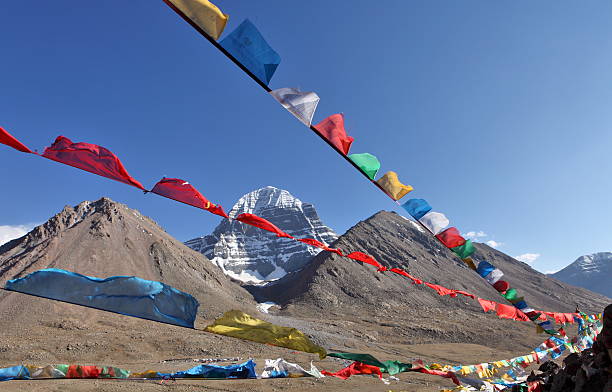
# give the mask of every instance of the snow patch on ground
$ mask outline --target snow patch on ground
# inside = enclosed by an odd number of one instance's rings
[[[278,306],[278,304],[274,302],[270,301],[265,301],[267,302],[259,303],[257,304],[257,308],[260,312],[265,313],[269,313],[269,309],[274,306]]]
[[[417,223],[411,219],[405,217],[400,215],[401,217],[409,222],[419,231],[423,233],[425,233],[425,230]]]

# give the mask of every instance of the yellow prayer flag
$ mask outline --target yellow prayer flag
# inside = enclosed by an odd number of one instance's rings
[[[217,41],[225,27],[229,17],[227,14],[223,14],[219,8],[207,0],[167,0],[171,3],[183,13],[188,18],[213,38]]]
[[[292,349],[299,351],[313,353],[318,353],[322,360],[327,354],[325,349],[311,342],[309,338],[300,331],[294,328],[279,326],[273,324],[253,317],[238,310],[230,310],[212,324],[205,328],[206,331],[218,334]]]
[[[393,171],[389,171],[376,181],[387,193],[390,196],[395,200],[398,200],[413,190],[413,187],[409,185],[405,185],[399,182],[397,174]]]
[[[461,260],[472,269],[475,270],[477,270],[477,268],[472,258],[470,257],[466,258]]]

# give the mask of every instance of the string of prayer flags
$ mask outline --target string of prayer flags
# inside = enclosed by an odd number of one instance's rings
[[[291,113],[300,121],[310,128],[313,117],[320,99],[316,93],[312,92],[302,92],[297,88],[282,88],[271,91],[270,93],[281,105]]]
[[[117,156],[107,149],[98,145],[87,143],[74,143],[69,139],[63,136],[58,136],[52,145],[44,150],[42,156],[49,159],[71,166],[111,179],[145,190],[141,183],[130,176]]]
[[[29,274],[21,278],[10,280],[5,284],[5,289],[46,298],[126,315],[190,328],[194,328],[194,324],[199,304],[191,295],[159,282],[146,280],[131,276],[118,276],[101,279],[59,269],[43,269]]]
[[[349,254],[345,257],[371,265],[375,267],[380,271],[385,271],[387,267],[385,267],[372,257],[364,253],[360,252],[353,252]]]
[[[345,380],[353,375],[357,375],[361,374],[366,375],[375,375],[382,380],[382,373],[380,369],[376,366],[366,364],[359,362],[353,362],[351,365],[334,373],[324,370],[320,372],[326,376],[331,376],[339,378]]]
[[[413,190],[413,187],[409,185],[405,185],[400,182],[396,173],[392,171],[389,171],[376,181],[385,191],[392,199],[397,201]]]
[[[314,127],[320,135],[337,148],[344,155],[348,155],[351,145],[355,139],[347,135],[344,125],[344,118],[343,114],[333,114],[325,119]]]
[[[435,236],[448,248],[452,248],[463,245],[466,241],[460,234],[458,229],[454,227],[450,227]]]
[[[214,39],[218,40],[224,29],[228,20],[228,15],[224,14],[219,8],[207,0],[166,0],[179,10],[187,18]]]
[[[390,375],[394,375],[408,371],[412,368],[412,364],[402,362],[394,360],[380,361],[370,354],[350,353],[329,353],[328,356],[343,359],[349,360],[373,366],[378,367],[382,373],[387,373]]]
[[[27,153],[34,153],[30,149],[19,141],[8,132],[4,128],[0,127],[0,143],[11,147],[19,151]]]
[[[402,206],[414,219],[419,220],[426,214],[432,210],[432,208],[425,199],[411,199],[402,205]]]
[[[234,218],[239,221],[255,227],[275,233],[278,237],[293,238],[293,237],[283,231],[273,224],[267,220],[256,215],[247,213],[243,213]]]
[[[436,235],[448,226],[450,222],[449,221],[444,214],[437,212],[430,211],[423,215],[418,221],[429,230],[432,234]]]
[[[309,338],[300,331],[294,328],[279,326],[273,324],[253,317],[238,310],[230,310],[212,324],[206,327],[206,331],[222,335],[278,346],[309,353],[317,353],[322,360],[327,354],[324,348],[314,344]]]
[[[163,177],[159,182],[157,182],[151,192],[198,208],[206,210],[214,214],[227,218],[228,216],[220,205],[213,204],[209,201],[195,188],[187,181],[180,179]]]
[[[268,85],[281,60],[280,55],[270,47],[256,27],[247,19],[246,19],[233,31],[220,42],[221,46],[261,81]]]
[[[367,153],[360,153],[358,154],[352,154],[348,156],[361,170],[363,172],[372,180],[374,180],[377,173],[381,166],[380,162],[378,160],[374,155]]]

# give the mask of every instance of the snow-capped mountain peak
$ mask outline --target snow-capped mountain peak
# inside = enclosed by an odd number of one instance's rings
[[[581,256],[572,263],[561,270],[551,275],[552,277],[567,283],[585,288],[612,297],[612,252],[600,252],[592,254]]]

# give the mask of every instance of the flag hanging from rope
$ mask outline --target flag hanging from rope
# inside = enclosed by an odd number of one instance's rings
[[[345,155],[349,153],[350,148],[354,138],[347,135],[344,126],[344,118],[343,114],[335,114],[328,117],[314,127],[318,132],[321,135]]]
[[[164,178],[157,183],[150,192],[205,210],[228,219],[228,216],[220,205],[213,204],[209,201],[196,189],[188,182],[181,179],[171,178]]]
[[[418,221],[425,226],[430,232],[435,235],[441,232],[445,228],[447,227],[450,222],[449,221],[444,214],[437,212],[430,211],[423,215]]]
[[[392,171],[389,171],[376,181],[394,201],[400,199],[413,190],[413,187],[409,185],[405,185],[400,182],[396,173]]]
[[[228,20],[228,15],[224,14],[217,6],[206,0],[165,0],[175,6],[185,16],[210,36],[216,40],[218,40],[224,29]]]
[[[0,127],[0,143],[4,144],[13,148],[19,151],[27,153],[34,153],[30,149],[19,141],[8,132],[4,128]]]
[[[426,214],[432,210],[432,208],[425,199],[411,199],[402,205],[402,206],[413,218],[418,220],[422,218]]]
[[[270,222],[265,219],[260,217],[256,215],[245,213],[241,213],[243,214],[238,215],[235,219],[246,224],[265,230],[275,233],[279,237],[293,238],[292,236],[286,233]]]
[[[238,61],[260,80],[267,85],[270,81],[281,60],[280,56],[270,47],[256,27],[247,19],[246,19],[233,31],[220,42],[221,46],[226,50]]]
[[[352,154],[348,156],[371,180],[373,180],[381,166],[380,162],[378,160],[374,155],[367,153],[361,153],[357,154]]]
[[[145,190],[141,183],[130,176],[117,156],[107,149],[98,145],[80,142],[81,143],[74,143],[69,139],[63,136],[58,136],[53,144],[45,149],[42,156],[49,159],[62,163],[111,179]]]
[[[271,91],[270,93],[279,103],[299,120],[307,126],[310,127],[315,111],[320,99],[316,93],[312,92],[302,92],[296,88],[282,88]]]
[[[451,227],[435,235],[447,248],[452,248],[463,245],[466,241],[460,234],[457,228]]]

